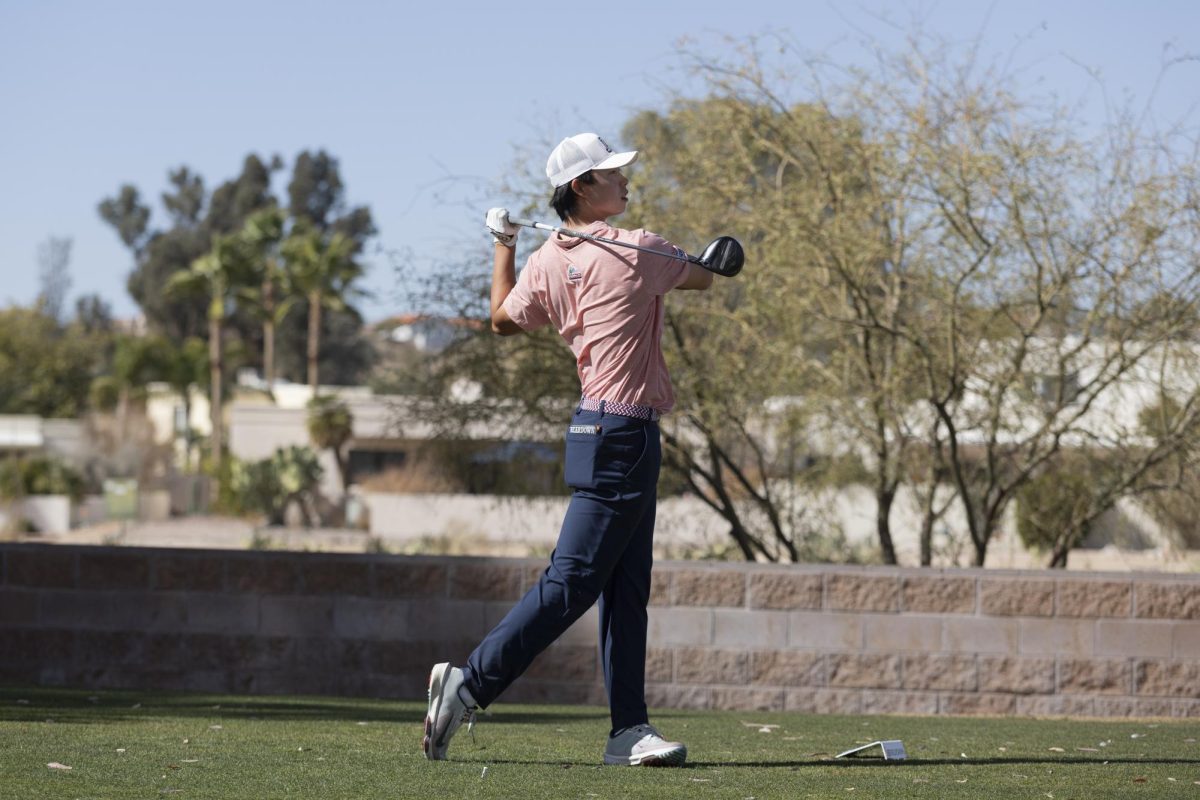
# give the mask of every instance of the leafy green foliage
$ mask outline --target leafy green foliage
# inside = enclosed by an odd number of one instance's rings
[[[315,392],[319,382],[319,362],[322,327],[321,319],[323,310],[357,315],[348,302],[357,293],[353,283],[363,274],[363,267],[353,258],[357,246],[354,239],[340,232],[326,233],[307,224],[299,224],[282,246],[281,251],[288,266],[291,284],[296,294],[306,300],[307,323],[306,364],[307,381]]]
[[[347,405],[331,395],[320,395],[312,399],[308,404],[309,411],[307,426],[310,437],[314,445],[320,449],[340,450],[352,435],[353,417]]]
[[[28,495],[66,495],[76,500],[83,496],[85,488],[84,478],[79,472],[57,459],[43,456],[22,458],[6,458],[0,461],[0,498],[11,499]]]
[[[343,202],[344,188],[337,160],[321,149],[315,154],[307,151],[300,154],[296,160],[292,178],[288,186],[289,205],[295,218],[323,230],[330,220],[330,216]]]
[[[269,458],[253,462],[230,461],[230,485],[242,511],[262,513],[271,525],[283,525],[288,505],[296,503],[311,524],[310,510],[313,506],[323,473],[317,455],[311,448],[292,446],[279,449]]]
[[[94,375],[107,369],[111,350],[111,335],[103,330],[91,332],[74,323],[64,325],[40,308],[12,307],[0,310],[0,413],[38,415],[44,417],[76,417],[88,409],[90,388]]]
[[[150,209],[142,203],[137,188],[126,183],[120,189],[116,197],[106,199],[99,204],[98,211],[102,218],[116,229],[119,237],[124,244],[136,252],[142,247],[150,216]]]
[[[336,160],[323,151],[315,154],[305,151],[297,158],[287,193],[293,210],[287,215],[271,191],[271,175],[284,166],[278,156],[267,162],[252,153],[244,160],[240,174],[208,193],[203,178],[184,165],[169,173],[170,189],[161,196],[168,222],[167,227],[151,228],[151,210],[133,186],[123,186],[116,196],[102,201],[99,215],[113,227],[134,256],[134,264],[126,285],[152,328],[176,342],[210,336],[212,293],[186,292],[176,276],[192,270],[194,264],[235,240],[247,256],[226,290],[237,301],[226,309],[228,326],[246,346],[241,349],[271,372],[277,359],[284,377],[301,381],[306,372],[308,298],[291,285],[277,251],[278,241],[294,227],[344,237],[352,257],[376,231],[369,209],[361,206],[346,210],[345,189]],[[362,318],[327,292],[320,302],[327,312],[316,328],[322,341],[321,368],[330,382],[358,383],[374,359],[370,345],[362,336]],[[301,314],[288,314],[298,304]],[[300,317],[298,325],[287,318]]]
[[[178,297],[167,293],[166,288],[171,277],[187,267],[207,251],[209,240],[200,230],[193,228],[175,228],[154,235],[140,257],[138,266],[127,277],[127,290],[142,311],[151,327],[177,340],[192,336],[206,336],[205,307],[190,297]]]
[[[1087,469],[1084,464],[1075,469],[1053,469],[1045,471],[1027,482],[1017,492],[1017,522],[1018,534],[1027,548],[1044,552],[1049,551],[1062,541],[1064,535],[1073,532],[1074,541],[1082,541],[1090,529],[1090,523],[1084,521],[1089,512],[1093,496],[1092,488],[1093,480],[1081,469]]]
[[[1176,457],[1158,467],[1148,479],[1158,482],[1158,490],[1146,493],[1145,505],[1156,520],[1184,547],[1194,549],[1200,546],[1200,470],[1197,470],[1196,458],[1200,451],[1200,424],[1193,419],[1183,431],[1184,441]],[[1144,407],[1138,415],[1140,428],[1148,436],[1159,442],[1179,435],[1178,422],[1189,418],[1185,404],[1167,394],[1159,403]]]
[[[336,461],[343,488],[348,488],[349,478],[344,448],[353,435],[353,417],[347,405],[330,395],[317,395],[310,400],[307,422],[308,433],[313,444],[319,449],[331,451]]]

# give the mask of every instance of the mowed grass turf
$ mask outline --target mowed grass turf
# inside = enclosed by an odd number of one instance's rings
[[[810,798],[1200,798],[1200,723],[1185,721],[1087,721],[978,718],[815,716],[785,713],[658,711],[652,718],[666,735],[689,744],[689,764],[682,769],[604,767],[600,764],[608,726],[605,708],[497,704],[479,719],[474,742],[464,729],[453,742],[449,762],[427,763],[419,752],[424,703],[306,697],[261,697],[0,688],[0,798],[408,798]],[[839,751],[877,739],[902,739],[910,756],[906,762],[831,759]]]

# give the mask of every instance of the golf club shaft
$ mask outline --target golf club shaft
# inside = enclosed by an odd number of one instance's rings
[[[682,252],[670,253],[629,243],[584,233],[563,227],[554,226],[535,221],[516,218],[509,216],[508,221],[514,225],[558,233],[569,236],[633,249],[644,252],[697,264],[704,266],[699,258]]]

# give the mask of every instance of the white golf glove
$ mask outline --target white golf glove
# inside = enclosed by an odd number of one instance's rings
[[[491,208],[486,215],[486,224],[495,242],[511,248],[515,246],[519,228],[509,222],[509,211],[504,208]]]

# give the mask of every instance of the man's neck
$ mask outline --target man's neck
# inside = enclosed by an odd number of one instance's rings
[[[564,227],[575,230],[580,230],[587,227],[597,221],[605,221],[605,217],[598,217],[586,213],[571,216],[564,222]]]

